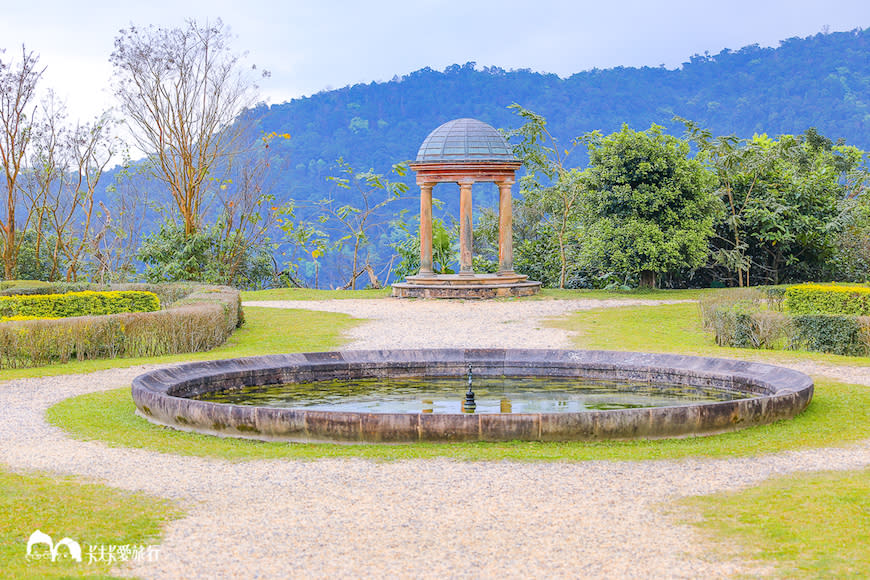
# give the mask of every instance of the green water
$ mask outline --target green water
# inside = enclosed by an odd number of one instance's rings
[[[239,405],[333,411],[373,413],[452,413],[471,412],[464,405],[468,382],[462,378],[390,379],[377,378],[246,387],[242,389],[204,394],[195,398],[206,401]],[[503,378],[475,377],[473,385],[476,406],[474,413],[545,413],[675,406],[746,398],[745,394],[715,388],[660,384],[591,381],[571,378]]]

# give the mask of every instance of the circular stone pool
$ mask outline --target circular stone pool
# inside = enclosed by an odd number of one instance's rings
[[[529,440],[552,441],[674,437],[717,433],[789,418],[803,411],[812,399],[813,381],[803,373],[767,364],[692,356],[596,351],[472,349],[426,349],[422,350],[352,351],[277,355],[192,363],[146,373],[133,380],[132,394],[139,414],[154,423],[180,429],[233,437],[303,442],[392,443],[420,441],[490,441]],[[479,408],[467,409],[461,400],[470,364]],[[601,405],[589,404],[589,383],[595,388],[606,382],[610,389]],[[275,399],[276,385],[290,385],[290,399],[264,407],[257,400]],[[366,386],[385,379],[399,382],[388,389]],[[413,392],[431,379],[430,394]],[[335,381],[349,393],[346,398],[336,394]],[[234,405],[247,392],[253,400]],[[324,394],[322,384],[330,384],[332,390]],[[644,404],[643,398],[655,400],[653,405]]]

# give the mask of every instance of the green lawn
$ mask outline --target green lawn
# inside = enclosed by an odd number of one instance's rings
[[[277,289],[241,292],[243,301],[276,300],[323,300],[346,299],[375,299],[388,297],[391,293],[390,288],[375,290],[318,290],[302,288],[281,288]]]
[[[867,578],[870,574],[870,469],[854,471],[800,474],[769,480],[758,486],[738,492],[692,498],[680,503],[700,516],[699,526],[711,533],[728,555],[756,560],[761,563],[774,566],[776,578]]]
[[[140,494],[121,491],[100,485],[85,483],[70,478],[38,473],[23,475],[0,470],[0,578],[64,578],[86,576],[106,577],[111,566],[104,562],[89,562],[87,546],[147,546],[159,543],[161,528],[170,520],[182,517],[183,513],[168,501]],[[83,562],[43,559],[29,561],[25,558],[28,538],[37,529],[49,535],[55,543],[65,536],[81,544]],[[48,552],[44,545],[38,548],[40,553]],[[58,553],[65,554],[66,550],[61,548]]]

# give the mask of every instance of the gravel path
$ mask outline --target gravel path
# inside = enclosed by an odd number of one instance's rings
[[[498,348],[522,346],[528,348],[571,348],[570,336],[567,331],[543,326],[541,321],[581,310],[613,307],[680,303],[690,301],[612,300],[574,300],[510,301],[439,301],[388,299],[382,300],[351,299],[326,301],[258,301],[244,302],[248,306],[282,307],[345,313],[369,320],[367,324],[356,326],[347,332],[348,348],[461,348],[471,346],[478,348]]]
[[[812,450],[741,459],[628,462],[535,463],[490,462],[466,463],[443,460],[384,462],[349,460],[231,462],[160,454],[143,450],[109,448],[99,443],[72,441],[42,420],[46,408],[67,397],[126,385],[147,367],[103,371],[87,375],[18,380],[0,384],[0,462],[14,469],[37,469],[84,476],[125,489],[140,490],[178,500],[190,515],[169,525],[157,562],[127,568],[121,572],[148,578],[291,577],[519,577],[538,576],[612,578],[719,578],[752,571],[745,563],[725,561],[704,554],[704,542],[693,527],[676,523],[661,506],[676,498],[744,487],[774,475],[806,470],[862,468],[870,465],[870,440],[844,449]],[[600,301],[448,302],[350,300],[325,302],[291,302],[273,306],[341,311],[373,320],[351,331],[349,348],[384,348],[424,346],[500,346],[569,347],[566,332],[540,326],[540,320],[580,309],[603,306]],[[841,369],[856,381],[870,385],[870,369]]]

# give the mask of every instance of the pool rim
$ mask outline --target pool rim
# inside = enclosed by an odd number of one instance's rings
[[[273,355],[194,362],[147,372],[133,379],[131,392],[138,414],[154,424],[214,435],[291,442],[381,443],[536,440],[557,441],[683,437],[714,434],[793,417],[803,411],[812,400],[813,379],[801,372],[767,363],[685,355],[626,352],[541,349],[402,349],[398,350],[354,350]],[[194,394],[236,387],[327,379],[400,376],[464,376],[470,363],[476,376],[562,376],[717,386],[754,394],[746,399],[677,406],[564,413],[471,414],[375,413],[307,410],[303,408],[272,408],[208,402],[185,398]]]

